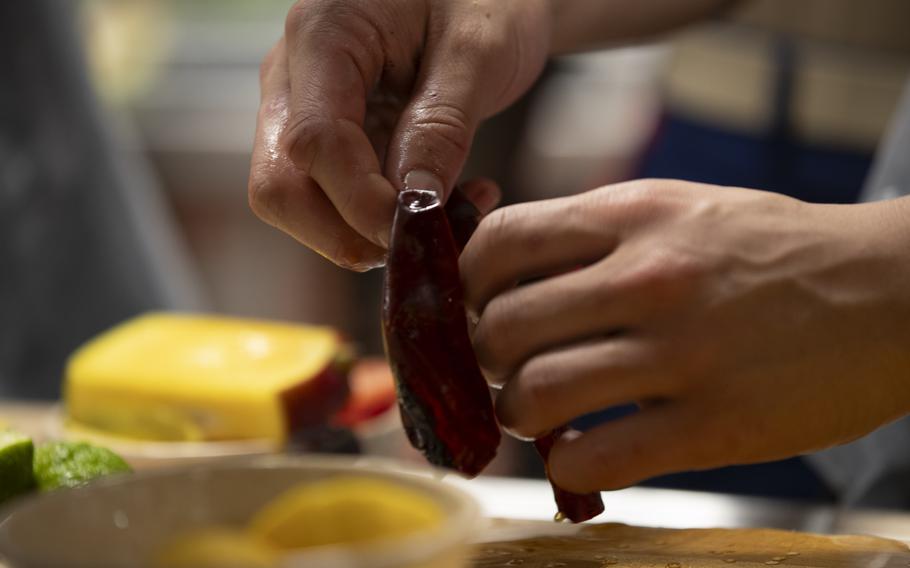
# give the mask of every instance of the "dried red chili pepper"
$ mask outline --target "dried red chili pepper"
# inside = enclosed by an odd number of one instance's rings
[[[595,517],[604,511],[603,499],[598,491],[585,494],[578,494],[570,492],[561,488],[550,479],[551,485],[558,510],[556,518],[563,516],[573,522],[578,523]],[[534,446],[544,462],[548,478],[550,478],[548,461],[550,452],[553,446],[562,434],[570,429],[564,426],[550,432],[534,441]]]
[[[448,200],[445,207],[445,211],[459,254],[462,252],[470,238],[478,226],[482,217],[480,212],[457,186],[453,191]]]
[[[489,392],[478,366],[468,335],[457,258],[479,223],[481,215],[471,202],[456,188],[443,211],[434,193],[416,190],[403,191],[399,196],[384,284],[383,327],[386,350],[395,376],[402,419],[410,441],[435,465],[452,468],[469,475],[477,475],[495,455],[500,438]],[[592,518],[605,510],[599,493],[579,495],[562,489],[551,482],[559,514],[576,523]],[[552,444],[568,429],[564,427],[549,433],[535,441],[535,447],[546,465]]]
[[[477,475],[495,456],[501,435],[497,424],[489,390],[477,363],[469,337],[457,261],[459,250],[442,206],[435,193],[419,190],[406,190],[399,193],[384,281],[383,300],[383,333],[386,351],[395,377],[402,420],[411,444],[422,452],[432,464],[457,470],[469,476]]]

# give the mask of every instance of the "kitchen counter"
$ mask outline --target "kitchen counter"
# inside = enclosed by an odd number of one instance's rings
[[[738,528],[763,527],[831,534],[868,534],[910,542],[910,513],[893,511],[849,510],[823,506],[809,506],[786,501],[701,492],[636,487],[602,494],[606,511],[593,521],[598,523],[615,522],[646,527],[685,528],[708,528],[715,527]],[[483,477],[473,480],[463,480],[450,476],[446,481],[457,485],[473,495],[481,504],[487,517],[521,520],[551,520],[555,510],[548,482],[541,480]]]

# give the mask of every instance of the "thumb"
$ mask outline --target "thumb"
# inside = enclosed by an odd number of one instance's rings
[[[484,110],[489,106],[478,84],[483,64],[472,64],[470,57],[447,50],[436,49],[428,52],[423,64],[412,99],[401,114],[390,142],[386,165],[386,176],[399,188],[429,189],[436,192],[445,200],[456,182],[466,159],[477,127],[484,116]]]

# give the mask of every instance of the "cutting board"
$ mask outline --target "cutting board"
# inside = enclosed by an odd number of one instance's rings
[[[608,524],[555,527],[551,524],[529,522],[499,521],[491,527],[491,540],[475,545],[472,568],[721,568],[765,568],[769,566],[815,568],[907,568],[910,564],[910,550],[905,543],[874,537],[860,536],[830,536],[766,529],[694,529],[682,530],[636,527],[618,524]]]

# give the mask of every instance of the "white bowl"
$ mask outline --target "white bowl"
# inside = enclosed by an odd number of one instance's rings
[[[318,567],[323,568],[456,568],[465,566],[467,544],[481,526],[478,506],[468,495],[451,485],[432,478],[432,470],[415,470],[390,461],[319,456],[297,457],[269,457],[217,462],[170,470],[158,470],[112,477],[77,489],[61,490],[18,502],[0,525],[0,553],[12,568],[80,568],[147,567],[164,544],[187,531],[214,526],[242,527],[263,505],[287,489],[302,482],[353,473],[399,484],[424,494],[440,505],[447,516],[440,526],[399,538],[380,540],[353,547],[329,546],[302,550],[289,555],[279,564],[280,568]]]

